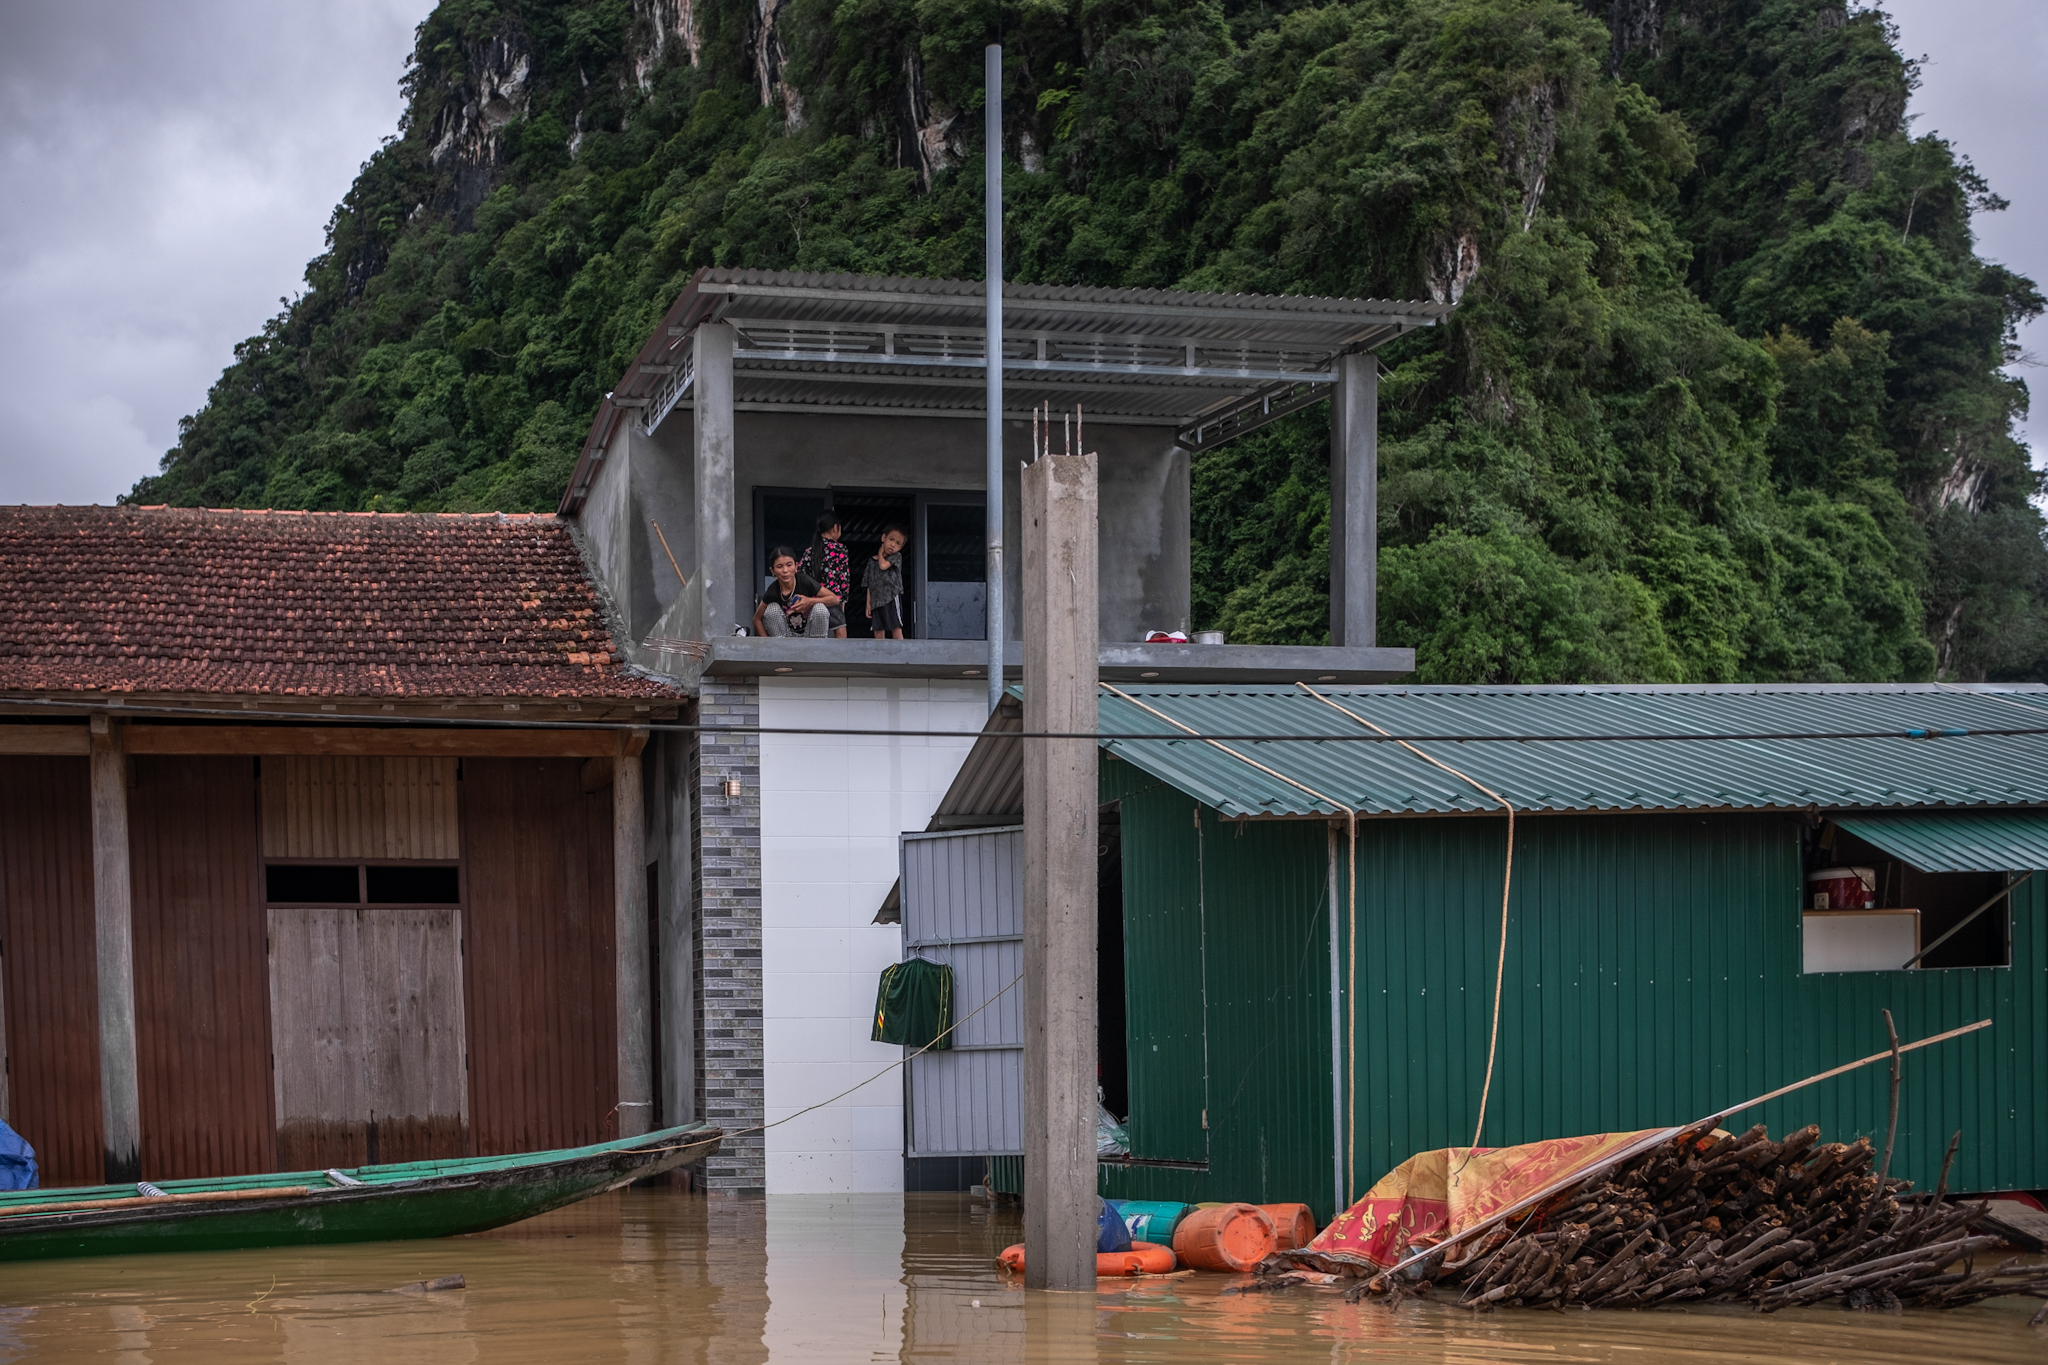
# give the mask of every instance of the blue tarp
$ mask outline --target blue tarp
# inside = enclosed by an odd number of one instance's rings
[[[0,1190],[17,1190],[38,1188],[38,1170],[32,1147],[4,1122],[0,1122]]]

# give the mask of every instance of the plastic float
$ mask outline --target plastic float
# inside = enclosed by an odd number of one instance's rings
[[[1171,1248],[1150,1242],[1133,1241],[1128,1251],[1097,1253],[1097,1274],[1101,1277],[1119,1277],[1168,1274],[1176,1268],[1176,1255]],[[1002,1266],[1015,1273],[1022,1274],[1025,1268],[1025,1248],[1022,1243],[1003,1249],[999,1259]]]
[[[1173,1235],[1173,1252],[1183,1264],[1198,1269],[1242,1273],[1250,1270],[1275,1252],[1278,1239],[1273,1219],[1259,1207],[1241,1202],[1213,1207],[1197,1207],[1180,1220]]]
[[[1268,1215],[1276,1226],[1276,1250],[1286,1250],[1304,1247],[1315,1238],[1320,1230],[1308,1206],[1300,1203],[1275,1203],[1256,1206]]]

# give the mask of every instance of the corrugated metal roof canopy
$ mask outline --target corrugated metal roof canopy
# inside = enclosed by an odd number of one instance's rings
[[[1209,445],[1325,397],[1336,356],[1377,347],[1408,330],[1436,325],[1451,309],[1436,303],[1013,284],[1005,286],[1003,367],[1007,410],[1020,419],[1042,403],[1064,412],[1081,405],[1089,421],[1173,426],[1189,448]],[[709,268],[698,270],[596,415],[582,464],[629,412],[650,432],[678,405],[688,405],[693,384],[691,335],[706,321],[735,327],[734,402],[736,409],[968,417],[985,412],[986,339],[982,282]],[[588,472],[581,466],[570,489],[582,488]]]
[[[1416,747],[1499,792],[1520,810],[1553,812],[1751,809],[1874,809],[1931,806],[2016,807],[2048,804],[2048,696],[2041,687],[1811,686],[1548,688],[1319,688],[1322,693],[1396,736],[1416,738]],[[1124,687],[1132,702],[1102,693],[1099,729],[1109,734],[1160,734],[1161,740],[1103,739],[1104,748],[1231,817],[1342,815],[1338,802],[1370,815],[1483,813],[1500,809],[1474,788],[1393,743],[1355,741],[1366,728],[1297,686]],[[1207,736],[1327,736],[1271,742],[1227,740],[1230,748],[1326,797],[1324,801],[1180,730],[1143,706]]]
[[[1904,815],[1837,816],[1835,824],[1924,872],[1997,872],[2048,868],[2048,812],[1969,812]]]

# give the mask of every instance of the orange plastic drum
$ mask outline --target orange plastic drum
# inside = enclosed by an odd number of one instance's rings
[[[1276,1250],[1277,1238],[1273,1219],[1258,1206],[1236,1203],[1213,1208],[1198,1208],[1181,1219],[1174,1232],[1173,1251],[1182,1263],[1193,1268],[1227,1272],[1247,1272]]]
[[[1130,1276],[1144,1274],[1164,1274],[1176,1269],[1176,1259],[1173,1249],[1150,1242],[1133,1241],[1129,1251],[1097,1253],[1097,1275],[1107,1277]],[[1001,1264],[1012,1272],[1021,1274],[1025,1267],[1025,1248],[1021,1243],[1004,1249],[999,1258]]]
[[[1292,1203],[1288,1204],[1267,1204],[1257,1206],[1271,1218],[1275,1226],[1277,1242],[1276,1249],[1285,1250],[1306,1246],[1317,1234],[1319,1230],[1311,1212],[1306,1204]]]

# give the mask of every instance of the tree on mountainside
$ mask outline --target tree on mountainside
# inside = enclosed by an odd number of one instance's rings
[[[1881,15],[1807,0],[1599,0],[1366,0],[1315,7],[1244,0],[1036,0],[1006,5],[1007,255],[1015,279],[1093,284],[1457,299],[1451,323],[1390,345],[1382,388],[1382,640],[1415,646],[1425,681],[1907,679],[2027,671],[2048,653],[2048,567],[2025,454],[2009,433],[2026,391],[2001,373],[2017,322],[2043,306],[2031,283],[1973,256],[1969,218],[2000,205],[1947,145],[1904,128],[1912,75]],[[693,269],[706,264],[967,277],[979,272],[981,58],[988,8],[933,0],[443,0],[420,29],[405,119],[338,206],[304,294],[248,341],[135,501],[349,508],[549,508],[565,483],[589,415]],[[1249,641],[1327,638],[1327,418],[1313,408],[1199,457],[1194,465],[1195,621]]]

